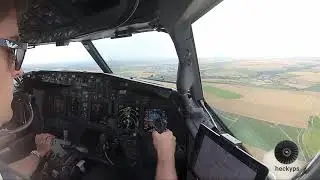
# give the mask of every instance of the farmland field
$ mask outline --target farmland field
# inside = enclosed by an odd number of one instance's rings
[[[219,115],[226,124],[231,131],[236,133],[233,134],[238,138],[243,140],[243,143],[251,145],[253,147],[259,147],[265,151],[269,151],[273,149],[280,140],[284,140],[289,139],[297,143],[298,143],[297,137],[302,128],[297,128],[284,125],[274,125],[273,123],[262,121],[255,119],[234,114],[218,111]],[[241,131],[237,130],[241,128]],[[263,138],[268,137],[270,138]]]
[[[242,97],[243,96],[239,94],[228,90],[223,89],[208,85],[204,84],[203,89],[205,92],[214,94],[216,96],[220,98],[227,99],[238,99]]]
[[[238,139],[240,139],[252,154],[259,159],[262,160],[266,152],[270,152],[275,148],[276,144],[283,140],[290,140],[296,143],[299,147],[299,161],[304,162],[309,162],[320,149],[320,117],[320,92],[319,87],[320,77],[316,67],[320,67],[319,61],[273,60],[269,62],[261,61],[253,61],[248,60],[242,61],[219,62],[217,67],[215,63],[207,64],[199,64],[206,67],[201,70],[204,93],[206,101],[214,108],[222,120]],[[218,89],[221,91],[238,95],[234,98],[226,98],[221,96],[211,89]]]
[[[218,97],[214,94],[205,90],[205,95],[209,103],[213,104],[221,110],[254,118],[275,123],[283,124],[298,127],[307,127],[307,121],[310,115],[314,115],[320,112],[320,93],[317,93],[304,91],[282,90],[251,87],[241,85],[219,84],[215,83],[215,87],[234,92],[239,94],[243,97],[235,100],[227,100]],[[213,85],[212,83],[206,83],[208,84]]]

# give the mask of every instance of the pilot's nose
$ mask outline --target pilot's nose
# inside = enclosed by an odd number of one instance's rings
[[[12,73],[12,77],[14,78],[21,77],[23,74],[24,73],[22,67],[21,69],[17,71],[18,70],[14,70]]]

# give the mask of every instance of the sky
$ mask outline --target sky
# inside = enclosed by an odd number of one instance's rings
[[[202,58],[224,57],[241,59],[250,58],[278,58],[301,57],[320,57],[320,25],[317,21],[320,16],[320,0],[225,0],[202,17],[192,25],[193,29],[197,52],[200,62]],[[93,42],[107,61],[130,60],[152,60],[157,61],[163,59],[177,59],[175,49],[169,35],[158,32],[152,32],[133,35],[133,37],[117,39],[104,39]],[[72,43],[67,47],[56,47],[53,45],[40,46],[27,52],[25,64],[60,62],[79,60],[84,61],[91,59],[90,55],[86,51],[80,43]]]

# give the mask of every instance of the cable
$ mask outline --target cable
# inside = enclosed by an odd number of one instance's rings
[[[34,114],[33,109],[31,103],[31,97],[28,95],[22,94],[27,97],[23,98],[21,98],[17,100],[25,101],[26,109],[30,114],[28,121],[28,122],[20,127],[17,128],[13,130],[8,130],[7,128],[3,129],[0,130],[0,136],[6,136],[12,134],[14,134],[23,130],[29,127],[31,124],[34,118]]]
[[[103,150],[105,157],[108,161],[110,164],[114,166],[114,164],[111,160],[106,152],[105,147],[105,145],[103,145]]]
[[[204,101],[202,100],[200,100],[201,105],[206,112],[209,116],[210,119],[213,125],[217,128],[218,128],[217,124],[216,123],[208,110],[205,105]]]
[[[125,21],[121,23],[117,26],[115,27],[118,28],[125,24],[128,20],[131,20],[129,19],[133,16],[137,9],[140,3],[140,0],[136,0],[135,6],[134,6],[132,11],[129,16]]]

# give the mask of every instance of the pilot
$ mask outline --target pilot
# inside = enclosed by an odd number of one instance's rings
[[[19,59],[13,54],[12,47],[7,47],[3,43],[0,47],[0,97],[1,101],[0,106],[0,127],[12,118],[13,112],[11,108],[11,102],[13,98],[13,80],[21,74],[20,68],[15,68],[21,66],[23,59]],[[157,162],[156,179],[160,180],[167,179],[173,180],[177,178],[174,159],[175,145],[175,138],[170,130],[160,134],[156,132],[153,132],[153,143],[157,153],[158,160]],[[50,151],[51,145],[50,147],[51,142],[54,138],[54,136],[50,134],[37,134],[35,140],[36,150],[32,151],[30,155],[8,166],[25,176],[30,177],[35,171],[42,157],[46,156]],[[9,40],[18,41],[19,39],[16,11],[14,4],[14,1],[8,0],[2,0],[0,7],[0,40],[9,39]],[[0,171],[0,179],[12,179],[4,176],[5,173]]]

